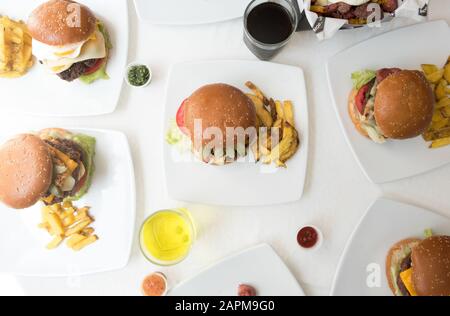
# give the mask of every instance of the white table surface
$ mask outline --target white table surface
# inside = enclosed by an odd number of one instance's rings
[[[311,129],[309,167],[305,193],[301,201],[288,205],[251,208],[210,207],[203,205],[192,205],[170,200],[164,190],[161,145],[164,91],[169,65],[180,61],[214,59],[255,59],[242,42],[242,21],[238,20],[205,26],[179,27],[152,26],[138,21],[133,5],[130,0],[131,26],[130,61],[135,59],[148,63],[154,70],[154,81],[146,89],[124,89],[119,107],[115,113],[101,117],[58,119],[0,115],[0,130],[4,133],[11,126],[23,126],[24,131],[44,126],[96,127],[121,130],[128,135],[135,163],[137,191],[137,220],[134,247],[128,267],[124,270],[78,278],[47,279],[18,277],[0,274],[0,295],[139,295],[139,285],[144,276],[154,271],[162,271],[167,274],[172,285],[193,276],[203,268],[228,255],[263,242],[270,243],[284,260],[308,295],[327,295],[342,251],[355,225],[371,203],[381,195],[418,205],[450,216],[450,166],[414,178],[379,186],[370,183],[359,168],[344,139],[334,112],[326,83],[324,64],[328,57],[351,45],[409,22],[399,21],[386,25],[381,29],[364,29],[341,32],[330,41],[319,42],[311,31],[298,33],[289,45],[274,61],[302,67],[305,72],[309,97]],[[186,205],[191,210],[199,229],[199,237],[189,258],[177,266],[166,268],[156,267],[145,261],[138,248],[137,231],[144,218],[156,210]],[[303,252],[296,244],[296,233],[304,224],[314,224],[323,230],[325,241],[323,247],[316,253]],[[431,19],[445,18],[450,24],[450,7],[447,0],[431,0]],[[37,106],[46,100],[35,100]]]

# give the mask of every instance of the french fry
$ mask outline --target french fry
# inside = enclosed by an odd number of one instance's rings
[[[437,130],[433,131],[427,131],[424,135],[424,139],[427,141],[434,141],[439,139],[446,138],[450,137],[450,127],[444,127],[444,128]]]
[[[277,119],[277,115],[278,117],[277,113],[275,101],[271,98],[270,100],[269,98],[269,105],[270,113],[272,117],[272,121],[275,122]]]
[[[433,122],[431,129],[435,130],[439,130],[449,125],[450,121],[449,117],[438,122]]]
[[[88,218],[88,212],[86,210],[80,209],[77,213],[75,217],[75,220],[76,222],[84,220],[87,218]]]
[[[450,106],[450,97],[448,96],[445,98],[443,98],[439,100],[436,104],[436,109],[441,109],[441,108]]]
[[[258,162],[260,159],[261,158],[260,153],[258,146],[258,142],[257,141],[253,143],[250,148],[251,148],[255,161],[256,162]]]
[[[325,6],[315,5],[311,5],[310,7],[310,11],[313,12],[321,14],[323,14],[327,13],[327,10]]]
[[[57,248],[62,242],[65,239],[60,235],[56,236],[55,236],[53,240],[45,247],[49,250],[51,250]]]
[[[436,84],[443,78],[444,73],[444,69],[441,69],[437,71],[428,75],[426,75],[427,80],[431,83]]]
[[[263,100],[258,97],[255,95],[250,95],[252,94],[248,95],[253,102],[254,103],[257,115],[261,121],[264,127],[271,127],[273,123],[273,120],[271,115],[267,110],[264,105]]]
[[[72,236],[70,235],[76,234],[80,232],[92,223],[92,220],[89,218],[87,218],[78,223],[74,226],[65,231],[64,235],[67,237]]]
[[[448,137],[446,138],[438,139],[432,142],[430,146],[430,148],[434,149],[439,148],[450,145],[450,137]]]
[[[69,215],[62,219],[63,226],[66,228],[72,226],[75,222],[75,216],[73,214],[69,214]]]
[[[432,121],[433,123],[438,122],[446,118],[443,116],[441,111],[439,110],[440,111],[435,111],[434,115],[433,113]]]
[[[50,206],[49,207],[51,212],[55,212],[53,213],[60,215],[58,214],[62,214],[62,207],[58,204],[54,204]]]
[[[98,239],[99,238],[95,235],[93,235],[81,241],[73,246],[72,249],[76,251],[80,251],[81,250],[87,246],[97,241]]]
[[[53,233],[53,234],[58,235],[64,235],[64,228],[62,223],[60,219],[57,214],[53,213],[49,213],[51,214],[48,214],[48,223],[50,226]]]
[[[447,82],[450,82],[450,63],[447,63],[446,67],[445,65],[444,76]]]
[[[284,111],[281,101],[277,101],[279,100],[275,101],[276,110],[277,114],[277,118],[282,120],[285,119],[284,115]]]
[[[448,84],[446,80],[445,79],[441,79],[437,85],[435,89],[435,93],[437,101],[447,97],[447,86]]]
[[[295,123],[293,109],[293,105],[291,101],[285,101],[284,104],[284,110],[285,120],[293,127],[295,127]]]
[[[279,144],[273,148],[269,156],[264,159],[265,164],[266,163],[270,163],[279,160],[282,155],[289,150],[292,145],[294,141],[294,137],[295,129],[291,126],[287,124],[283,128],[283,138]]]
[[[279,160],[281,163],[285,164],[285,162],[289,160],[292,156],[294,156],[298,149],[300,144],[299,136],[298,133],[292,125],[291,127],[293,130],[293,140],[289,149],[285,151],[280,155]]]
[[[73,203],[70,201],[65,201],[62,203],[62,207],[67,210],[68,209],[72,208],[73,210]]]
[[[245,85],[260,99],[261,99],[264,105],[269,105],[269,101],[268,99],[260,89],[254,84],[250,81],[247,81]]]
[[[94,233],[95,231],[92,227],[88,227],[84,229],[81,232],[82,235],[88,237]]]
[[[66,242],[66,244],[69,248],[73,248],[73,246],[85,239],[87,238],[87,237],[81,234],[74,234],[68,238]]]
[[[425,75],[429,75],[434,73],[438,71],[439,71],[439,67],[435,65],[431,64],[423,64],[421,65],[422,71],[423,71]]]
[[[441,113],[442,117],[446,118],[450,118],[450,106],[445,106],[447,107],[440,108],[439,111]]]

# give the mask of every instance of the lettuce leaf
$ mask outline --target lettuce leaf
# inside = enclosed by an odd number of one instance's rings
[[[424,232],[424,236],[425,238],[429,238],[433,236],[433,232],[432,229],[428,228],[429,229],[425,229]]]
[[[190,138],[183,133],[178,126],[175,119],[174,119],[170,121],[170,126],[166,134],[165,140],[169,145],[176,146],[177,150],[181,153],[189,152],[190,151],[192,147],[192,143]]]
[[[95,153],[96,139],[90,136],[79,134],[74,136],[72,140],[79,144],[87,155],[85,163],[85,166],[87,174],[87,178],[85,184],[80,189],[75,196],[69,198],[68,200],[74,201],[78,200],[86,194],[91,185],[92,181],[92,177],[94,173],[95,169],[94,159]]]
[[[87,75],[84,75],[79,78],[79,80],[86,84],[90,84],[97,80],[101,79],[105,79],[106,80],[110,78],[106,72],[106,66],[107,62],[105,61],[101,67],[95,72],[91,74]]]
[[[353,85],[354,89],[358,90],[363,86],[371,81],[376,78],[376,72],[372,70],[369,70],[365,69],[367,70],[356,71],[358,72],[353,72],[351,76],[353,83]]]

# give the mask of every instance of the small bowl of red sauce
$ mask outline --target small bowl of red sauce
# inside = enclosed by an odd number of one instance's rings
[[[156,272],[147,276],[143,281],[141,285],[141,291],[144,296],[164,296],[167,294],[168,288],[168,284],[166,276],[162,273],[158,272]]]
[[[323,240],[323,235],[321,231],[316,227],[312,225],[308,225],[300,229],[297,234],[297,241],[300,246],[304,249],[309,250],[316,250],[320,248],[322,244]]]

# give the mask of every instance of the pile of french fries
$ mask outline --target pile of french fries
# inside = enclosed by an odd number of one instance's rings
[[[293,103],[288,100],[284,102],[267,98],[265,95],[256,85],[249,81],[245,84],[253,93],[247,95],[253,102],[256,109],[257,117],[258,139],[250,146],[256,161],[260,161],[265,164],[275,163],[279,167],[287,168],[286,162],[295,155],[299,148],[300,144],[299,134],[295,126]],[[266,128],[267,132],[265,136],[261,134],[261,127]],[[278,137],[272,137],[274,128],[278,133]]]
[[[24,75],[33,64],[32,49],[32,39],[25,24],[22,22],[17,22],[12,20],[5,16],[0,17],[0,77],[9,78],[15,78]]]
[[[45,229],[54,239],[47,245],[47,249],[51,250],[59,247],[66,239],[66,245],[71,249],[75,251],[79,251],[98,240],[98,236],[94,234],[94,229],[90,226],[94,221],[93,217],[89,215],[89,207],[84,207],[79,209],[73,206],[72,202],[62,202],[64,203],[47,206],[42,207],[42,222],[38,228]]]
[[[423,135],[423,137],[427,142],[431,142],[430,148],[438,148],[450,145],[450,55],[447,61],[447,63],[442,69],[435,65],[427,64],[422,65],[422,69],[431,85],[435,93],[436,101],[436,107],[431,126]]]

